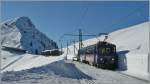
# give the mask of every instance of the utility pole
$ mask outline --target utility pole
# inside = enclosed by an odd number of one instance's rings
[[[63,53],[62,44],[61,42],[61,55]]]
[[[69,51],[68,45],[69,45],[67,40],[67,48],[66,59],[67,60],[68,51]]]
[[[81,29],[78,30],[78,34],[64,34],[62,35],[59,40],[61,41],[61,40],[64,36],[74,36],[75,37],[75,36],[78,37],[79,40],[79,49],[78,49],[79,51],[78,51],[78,55],[76,56],[77,57],[77,61],[80,61],[80,55],[81,55],[81,52],[80,51],[82,48],[83,47],[82,38],[83,36],[85,37],[85,36],[91,37],[91,36],[94,37],[94,36],[100,36],[100,35],[109,35],[107,33],[100,33],[98,35],[97,34],[95,35],[95,34],[82,34],[82,30]],[[68,42],[67,42],[67,54],[68,54],[68,51],[69,49],[68,49]],[[105,37],[104,42],[108,38],[108,36]],[[77,47],[74,45],[74,53],[75,53],[75,48]],[[98,39],[99,40],[99,39]],[[74,44],[75,44],[75,43]]]
[[[80,50],[82,47],[82,31],[83,30],[79,29],[79,53],[78,51],[77,61],[80,61]]]
[[[74,50],[74,56],[75,54],[75,40],[73,40]]]

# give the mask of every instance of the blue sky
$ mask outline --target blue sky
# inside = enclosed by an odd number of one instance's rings
[[[112,1],[105,1],[107,2],[102,1],[92,2],[93,1],[87,2],[80,2],[82,1],[77,2],[69,1],[71,2],[66,2],[44,1],[16,1],[12,1],[6,2],[6,1],[2,3],[2,21],[4,21],[8,19],[12,19],[21,16],[26,16],[30,18],[38,30],[39,30],[44,33],[50,38],[58,43],[58,41],[59,37],[65,33],[77,33],[78,29],[80,28],[82,29],[84,34],[97,34],[103,32],[110,32],[123,28],[137,24],[148,21],[149,14],[148,7],[148,2],[140,1],[122,1],[118,2]],[[77,41],[77,38],[73,37],[66,37],[64,43],[68,40],[72,39],[76,39]],[[87,38],[82,37],[86,40]],[[90,38],[92,37],[87,37]]]

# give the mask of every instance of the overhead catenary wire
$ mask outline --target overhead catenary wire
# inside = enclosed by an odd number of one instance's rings
[[[85,9],[82,15],[81,14],[81,19],[79,25],[80,28],[83,24],[83,22],[86,16],[88,11],[88,7],[85,7]]]
[[[137,11],[141,10],[143,6],[144,8],[144,6],[148,4],[143,4],[145,5],[141,5],[133,11],[131,12],[125,16],[117,20],[118,21],[113,21],[113,24],[110,25],[104,28],[109,28],[113,26],[118,25],[118,23],[120,23],[124,21],[129,19],[129,17],[136,13],[137,13]]]
[[[115,21],[112,22],[114,23],[104,28],[109,28],[113,26],[118,25],[118,23],[128,20],[130,16],[131,16],[137,12],[135,11],[139,11],[142,7],[146,5],[146,4],[142,5],[141,5],[133,11],[125,16]],[[88,11],[88,7],[87,6],[84,10],[84,11],[81,16],[81,20],[79,21],[79,25],[76,27],[81,27],[83,23]],[[77,36],[79,35],[75,34],[69,33],[71,34],[63,34],[59,39],[59,40],[63,38],[65,37],[63,36]],[[86,37],[95,36],[97,35],[90,34],[86,34],[84,35],[84,34],[82,36],[88,36]]]
[[[128,14],[124,16],[116,21],[112,21],[114,22],[112,24],[105,27],[105,28],[109,28],[113,26],[118,25],[118,23],[122,23],[121,22],[129,19],[129,17],[136,13],[137,13],[137,11],[141,10],[145,5],[149,5],[148,4],[144,4],[142,5],[138,5],[140,6]],[[88,10],[88,9],[87,7],[83,15],[87,15],[86,14]],[[83,19],[86,17],[84,16],[81,22],[81,26],[83,22]]]
[[[88,7],[84,7],[83,13],[81,13],[81,17],[79,23],[80,24],[77,24],[76,28],[82,27],[80,26],[82,25],[86,15],[88,10]],[[66,34],[63,34],[61,37],[60,35],[59,42],[63,39],[61,38],[64,38],[65,35],[66,37]],[[73,32],[74,32],[74,31],[73,30]],[[72,32],[71,31],[71,33],[72,33]]]
[[[118,21],[113,21],[113,24],[110,25],[104,28],[110,28],[116,25],[118,25],[118,23],[120,23],[129,19],[130,19],[130,16],[135,15],[133,14],[138,13],[136,12],[140,10],[146,5],[148,4],[143,4],[145,5],[141,5],[137,8],[125,16],[117,20]],[[95,38],[99,40],[97,37]],[[109,35],[108,33],[107,36]],[[89,36],[90,36],[90,35],[89,34]],[[92,36],[92,35],[91,34],[91,36]]]

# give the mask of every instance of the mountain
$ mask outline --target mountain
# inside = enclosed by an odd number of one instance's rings
[[[57,42],[55,42],[47,37],[47,36],[38,30],[37,30],[35,26],[32,22],[28,17],[26,17],[22,16],[24,17],[20,17],[13,19],[15,20],[9,20],[1,23],[0,29],[1,31],[1,45],[3,46],[15,48],[23,49],[28,51],[28,53],[35,54],[39,54],[44,50],[57,49],[58,47],[56,43]]]

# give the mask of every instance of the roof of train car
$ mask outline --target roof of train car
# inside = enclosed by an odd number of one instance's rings
[[[116,47],[116,45],[108,42],[100,41],[96,44],[90,45],[82,48],[81,47],[80,52],[85,52],[87,50],[92,50],[96,47],[94,46],[100,46],[104,47],[107,46]]]
[[[108,42],[100,41],[96,44],[101,45],[107,46],[106,45],[114,46],[116,45]]]

